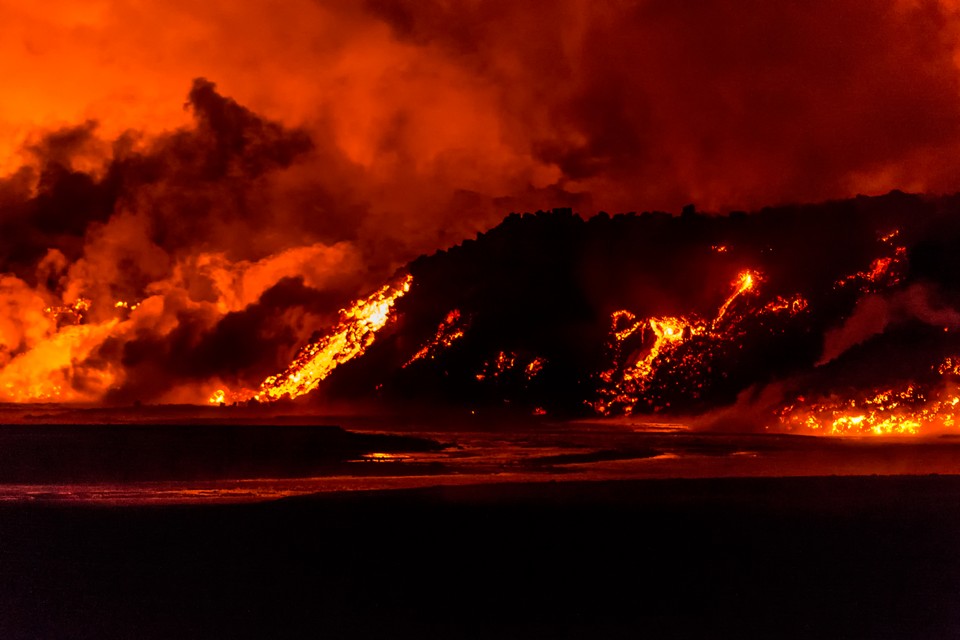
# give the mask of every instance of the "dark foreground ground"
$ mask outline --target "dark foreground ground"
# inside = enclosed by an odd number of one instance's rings
[[[650,638],[671,637],[939,638],[960,636],[960,476],[907,476],[620,481],[507,485],[333,494],[266,503],[130,507],[13,503],[0,507],[0,638]]]

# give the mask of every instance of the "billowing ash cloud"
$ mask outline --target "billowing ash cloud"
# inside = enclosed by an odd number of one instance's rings
[[[263,118],[217,92],[211,81],[195,79],[186,103],[195,124],[149,139],[130,132],[113,141],[100,138],[93,123],[49,133],[29,147],[34,161],[3,181],[0,191],[0,262],[9,273],[3,280],[5,311],[0,340],[3,355],[2,386],[8,399],[203,400],[204,382],[220,377],[232,380],[259,379],[277,368],[358,289],[380,280],[392,262],[364,259],[355,228],[333,225],[321,215],[292,215],[291,203],[309,189],[322,201],[322,186],[307,185],[289,176],[316,159],[317,148],[305,130],[288,128]]]
[[[598,207],[621,211],[641,206],[674,209],[690,200],[708,208],[751,207],[787,201],[806,201],[895,188],[954,190],[958,140],[958,74],[955,61],[957,14],[943,2],[816,2],[799,5],[753,2],[733,6],[724,2],[679,3],[666,1],[595,3],[589,2],[479,3],[468,6],[401,0],[369,0],[368,5],[391,25],[397,37],[422,49],[434,48],[463,68],[504,88],[499,100],[505,122],[537,160],[559,171],[558,184],[571,191],[589,191]]]
[[[239,6],[174,0],[161,5],[109,0],[94,9],[80,0],[52,0],[42,12],[26,6],[7,7],[0,47],[10,85],[0,101],[0,150],[9,153],[35,128],[96,119],[110,140],[129,128],[154,134],[185,124],[180,105],[185,84],[193,77],[214,78],[228,95],[275,121],[309,130],[316,146],[316,162],[300,176],[326,188],[327,199],[308,190],[291,199],[297,216],[323,217],[328,225],[381,233],[411,257],[493,226],[507,212],[569,205],[587,213],[645,208],[676,211],[689,201],[711,210],[884,193],[894,188],[915,191],[954,191],[960,143],[960,94],[956,61],[960,16],[953,0],[818,0],[798,5],[755,1],[678,3],[665,0],[474,2],[371,0],[362,3],[292,0],[279,10],[274,3],[257,0]]]

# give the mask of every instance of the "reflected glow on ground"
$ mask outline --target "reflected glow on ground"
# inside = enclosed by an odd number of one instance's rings
[[[524,428],[452,430],[417,430],[406,423],[402,429],[387,431],[382,424],[344,424],[354,431],[399,432],[451,443],[445,450],[433,453],[369,453],[327,476],[303,478],[248,478],[196,481],[64,484],[0,484],[0,501],[146,504],[252,502],[325,492],[403,489],[433,486],[454,486],[471,484],[685,478],[853,475],[893,475],[960,474],[960,439],[948,438],[879,442],[872,439],[804,437],[760,434],[740,435],[696,433],[677,425],[601,422],[531,424]]]

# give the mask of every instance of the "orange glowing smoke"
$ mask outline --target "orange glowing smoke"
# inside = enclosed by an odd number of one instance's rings
[[[231,392],[221,389],[216,390],[208,400],[213,404],[221,404],[229,400],[234,402],[252,400],[260,402],[272,401],[287,397],[292,399],[311,392],[340,365],[364,353],[373,342],[377,332],[385,326],[390,317],[390,312],[396,301],[410,290],[413,278],[407,274],[398,282],[387,284],[366,298],[359,300],[340,312],[340,321],[321,339],[304,347],[285,371],[265,379],[256,392],[246,390]]]
[[[957,13],[948,1],[871,3],[847,0],[800,8],[774,3],[734,9],[721,2],[671,3],[655,10],[627,3],[593,3],[571,0],[548,3],[277,2],[138,2],[131,0],[49,0],[41,4],[1,0],[0,72],[6,80],[0,103],[0,160],[6,160],[34,129],[98,119],[108,139],[129,129],[154,133],[184,124],[186,117],[180,108],[183,86],[196,76],[210,77],[243,104],[285,123],[312,122],[353,163],[368,169],[379,187],[401,197],[412,173],[428,185],[418,201],[442,202],[459,189],[515,197],[528,187],[554,186],[592,194],[597,206],[618,211],[640,203],[669,209],[693,201],[715,208],[886,191],[895,187],[941,191],[954,188],[958,154]],[[686,44],[676,56],[660,55],[679,40]],[[683,99],[696,93],[710,108]],[[896,109],[861,109],[863,105],[896,105]],[[781,54],[768,55],[771,41]]]
[[[112,367],[104,368],[84,365],[84,362],[93,351],[111,333],[118,321],[114,319],[100,324],[67,326],[13,359],[0,370],[0,398],[12,402],[91,402],[99,400],[113,382],[118,372]]]
[[[525,375],[529,381],[539,375],[542,371],[547,362],[547,359],[539,356],[529,362],[525,368]]]
[[[119,366],[109,363],[91,364],[87,359],[118,326],[119,320],[112,316],[97,322],[86,322],[92,307],[90,299],[80,297],[68,304],[49,304],[49,293],[30,289],[22,280],[3,275],[0,279],[0,400],[10,402],[47,402],[54,401],[91,402],[99,400],[117,377]]]

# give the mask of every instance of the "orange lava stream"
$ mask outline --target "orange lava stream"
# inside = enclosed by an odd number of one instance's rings
[[[832,396],[817,402],[806,404],[803,398],[798,398],[798,403],[789,405],[779,412],[778,421],[780,427],[789,431],[828,435],[881,436],[898,435],[919,435],[941,431],[955,427],[957,406],[960,402],[960,397],[955,393],[937,393],[935,399],[930,399],[915,385],[909,384],[903,387],[876,391],[866,397],[857,399]]]
[[[877,285],[892,285],[898,283],[902,278],[902,268],[907,256],[907,249],[902,246],[893,246],[893,255],[874,259],[866,270],[855,273],[839,280],[835,283],[835,287],[842,287],[854,282],[859,282],[863,291],[870,291]],[[890,245],[899,234],[897,229],[879,238],[881,242]]]
[[[81,364],[104,339],[117,327],[119,320],[113,319],[102,323],[83,325],[71,323],[6,363],[0,370],[0,399],[9,402],[87,402],[97,400],[114,381],[117,373],[108,368],[85,367]],[[74,378],[82,378],[84,382],[83,390],[79,389],[73,384]]]
[[[274,401],[285,397],[295,398],[311,392],[340,365],[364,353],[374,341],[377,332],[385,326],[390,317],[390,312],[396,301],[410,290],[413,278],[409,274],[398,282],[385,285],[369,296],[342,310],[340,321],[321,339],[304,347],[284,372],[266,378],[256,392],[245,390],[233,392],[218,388],[208,400],[213,404],[220,404],[228,401],[239,402],[250,400],[261,402]]]
[[[776,416],[779,428],[790,431],[829,435],[878,436],[931,434],[955,428],[957,407],[960,403],[960,390],[957,385],[960,380],[960,357],[947,357],[933,369],[941,376],[941,383],[934,385],[923,385],[916,383],[905,383],[899,386],[873,390],[858,397],[835,395],[813,400],[801,396],[778,411]]]
[[[432,359],[438,352],[448,348],[455,342],[465,336],[465,329],[461,320],[461,313],[457,308],[449,312],[438,328],[434,338],[427,343],[404,364],[403,369],[419,360],[427,358]]]
[[[677,354],[680,347],[695,337],[717,343],[733,340],[736,336],[736,326],[745,316],[731,312],[738,299],[746,294],[757,292],[758,284],[763,278],[759,271],[743,270],[732,284],[733,290],[720,307],[715,317],[709,322],[695,315],[685,316],[669,316],[640,319],[627,310],[617,310],[611,316],[611,344],[614,355],[613,367],[598,374],[601,385],[598,391],[600,398],[589,405],[600,415],[611,415],[616,409],[630,415],[663,365],[677,362],[691,370],[702,363],[709,354],[701,351],[687,352],[677,360]],[[798,294],[790,298],[778,297],[752,312],[755,314],[786,314],[793,316],[807,309],[807,301]],[[626,341],[639,332],[643,343],[648,330],[653,336],[653,340],[642,356],[620,366],[619,361]],[[699,393],[698,389],[691,389],[691,395]]]
[[[736,287],[734,291],[726,300],[720,308],[713,324],[717,323],[723,318],[731,304],[740,296],[745,293],[755,289],[756,283],[760,278],[758,273],[747,270],[740,273],[735,284]]]
[[[704,332],[705,328],[702,324],[690,321],[681,317],[649,318],[648,326],[655,336],[655,340],[646,356],[624,371],[623,377],[625,381],[650,378],[654,371],[654,362],[667,350],[681,343],[692,335],[698,335]]]

